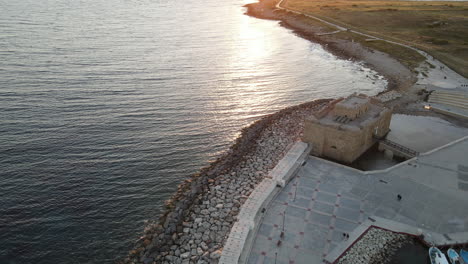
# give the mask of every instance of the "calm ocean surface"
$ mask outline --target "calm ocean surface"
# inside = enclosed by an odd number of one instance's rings
[[[126,254],[143,230],[144,220],[157,218],[164,200],[173,193],[178,183],[228,147],[242,128],[262,116],[288,106],[320,98],[344,96],[356,91],[374,94],[383,89],[387,83],[362,65],[335,58],[317,45],[301,39],[272,21],[260,20],[243,15],[242,0],[173,1],[143,0],[0,0],[0,263],[110,263]]]

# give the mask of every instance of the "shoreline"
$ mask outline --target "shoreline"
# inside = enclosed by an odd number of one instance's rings
[[[299,139],[303,130],[304,118],[332,99],[319,99],[317,100],[286,108],[264,117],[243,129],[233,145],[218,159],[181,183],[176,192],[170,199],[166,201],[164,211],[156,221],[147,224],[142,235],[125,258],[118,263],[182,263],[186,261],[197,261],[205,259],[205,264],[209,261],[216,261],[221,256],[220,252],[236,219],[240,207],[254,189],[256,185],[264,179],[270,171],[289,149],[295,141]]]
[[[417,75],[397,60],[385,53],[365,47],[357,42],[342,39],[334,36],[334,32],[325,25],[316,24],[312,25],[304,21],[305,16],[288,12],[283,10],[279,10],[275,7],[277,0],[264,0],[259,2],[244,5],[247,9],[245,14],[256,18],[279,21],[281,26],[293,31],[297,35],[312,42],[320,44],[324,49],[341,59],[364,62],[362,63],[368,67],[376,71],[388,81],[388,87],[382,93],[392,90],[406,91],[416,83],[417,79]]]
[[[415,69],[410,69],[391,55],[363,45],[355,41],[334,36],[339,30],[319,21],[314,21],[302,14],[287,11],[283,8],[278,10],[277,5],[282,0],[259,0],[259,2],[251,3],[243,6],[247,9],[245,14],[255,18],[278,21],[281,26],[293,31],[293,33],[309,41],[320,44],[324,49],[339,58],[363,63],[366,66],[374,70],[385,78],[388,83],[387,88],[376,95],[377,96],[387,93],[398,92],[400,96],[387,101],[383,101],[384,105],[393,109],[393,113],[397,113],[413,115],[420,115],[438,117],[462,127],[467,127],[466,123],[459,119],[432,111],[424,109],[421,103],[424,98],[424,94],[420,94],[429,87],[434,86],[433,83],[444,79],[448,76],[454,79],[455,83],[462,83],[468,80],[460,75],[432,56],[423,51],[417,51],[424,54],[425,60],[420,63]],[[437,67],[429,67],[429,72],[424,72],[424,67],[437,65]],[[440,88],[449,88],[442,85]]]

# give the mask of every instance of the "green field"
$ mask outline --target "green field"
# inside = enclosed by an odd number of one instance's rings
[[[334,23],[359,31],[387,39],[407,44],[428,52],[464,76],[468,78],[468,2],[437,2],[415,1],[357,1],[353,0],[345,1],[299,0],[286,0],[282,6],[309,14],[317,16]],[[414,69],[423,58],[415,52],[408,49],[380,41],[368,42],[363,38],[344,31],[340,37],[356,39],[367,46],[389,53],[407,65]]]

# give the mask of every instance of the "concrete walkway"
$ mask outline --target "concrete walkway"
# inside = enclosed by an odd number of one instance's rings
[[[264,263],[310,264],[323,263],[330,253],[337,257],[341,254],[336,249],[346,250],[346,245],[352,242],[353,236],[348,240],[344,240],[342,234],[362,230],[364,226],[369,226],[369,217],[379,219],[388,228],[394,227],[397,231],[409,233],[432,232],[438,239],[431,242],[447,244],[468,242],[468,178],[468,136],[458,141],[383,171],[363,172],[314,157],[309,157],[306,163],[289,183],[272,202],[266,212],[255,238],[248,262],[257,264]],[[403,197],[400,202],[397,198],[398,193]]]

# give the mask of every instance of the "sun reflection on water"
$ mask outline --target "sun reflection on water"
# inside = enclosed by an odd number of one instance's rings
[[[258,60],[263,58],[269,54],[273,48],[274,42],[267,42],[267,36],[268,32],[263,28],[259,28],[258,24],[252,23],[252,20],[247,17],[243,17],[239,24],[238,37],[243,43],[240,48],[238,53],[239,57],[249,59],[252,64],[255,64]]]
[[[270,77],[278,73],[270,64],[274,51],[278,48],[277,43],[270,41],[273,39],[267,35],[272,33],[266,28],[250,18],[246,16],[242,16],[239,21],[236,28],[233,29],[233,34],[237,35],[235,38],[237,43],[231,46],[231,51],[227,60],[229,68],[233,70],[226,73],[226,77],[231,80],[232,85],[229,89],[229,93],[224,96],[224,100],[220,100],[216,102],[219,108],[224,109],[229,109],[230,115],[246,118],[255,118],[265,112],[264,105],[272,105],[269,101],[273,100],[268,86]]]

